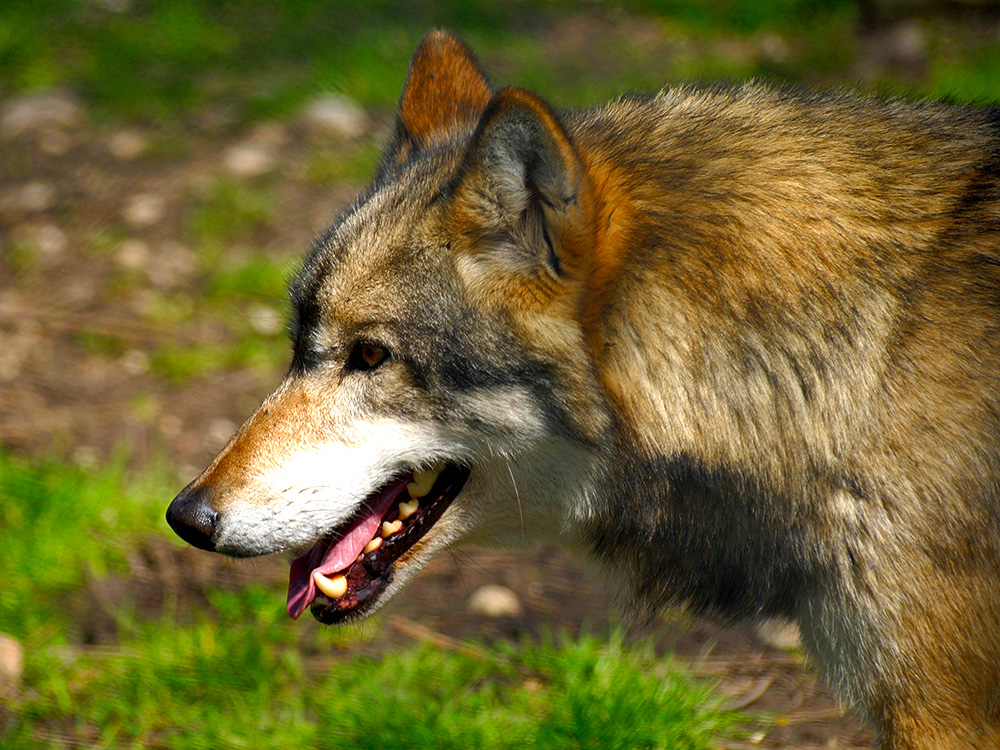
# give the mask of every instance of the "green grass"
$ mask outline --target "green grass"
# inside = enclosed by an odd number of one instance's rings
[[[284,317],[287,280],[299,261],[290,257],[278,258],[262,254],[253,254],[204,276],[201,281],[202,293],[196,299],[188,296],[178,303],[174,295],[154,299],[150,312],[150,321],[158,325],[183,324],[199,317],[210,317],[224,324],[230,335],[226,342],[210,343],[163,342],[151,351],[151,371],[175,385],[181,385],[195,378],[213,375],[236,369],[252,368],[272,376],[288,363],[290,346],[285,336]]]
[[[109,357],[119,357],[128,350],[128,342],[121,336],[101,330],[96,330],[85,326],[75,332],[73,337],[75,344],[90,353]]]
[[[151,353],[150,370],[175,385],[181,385],[193,379],[246,368],[257,369],[264,373],[271,373],[290,359],[290,347],[282,336],[248,336],[235,344],[162,344]]]
[[[765,2],[759,0],[635,0],[630,5],[634,8],[671,18],[692,28],[715,33],[721,30],[748,33],[764,30],[784,30],[808,24],[817,18],[841,11],[854,5],[850,0],[772,0]]]
[[[994,39],[970,44],[960,50],[948,49],[940,49],[932,56],[929,87],[933,95],[952,98],[956,100],[980,103],[997,103],[1000,99],[1000,45],[994,35]]]
[[[821,83],[854,79],[857,59],[857,4],[849,0],[628,0],[610,6],[597,0],[477,2],[461,0],[375,0],[363,3],[340,0],[217,2],[210,0],[171,0],[123,3],[125,11],[112,10],[117,3],[88,0],[8,0],[0,5],[0,95],[65,86],[80,93],[99,117],[175,123],[208,106],[229,113],[236,123],[291,115],[313,94],[341,91],[369,107],[386,113],[397,99],[410,54],[421,36],[433,27],[448,27],[468,40],[500,81],[529,85],[561,106],[591,102],[631,89],[651,90],[677,80],[758,77]],[[924,25],[931,47],[953,46],[943,57],[932,54],[923,93],[969,100],[1000,99],[1000,82],[994,73],[1000,42],[995,35],[969,41],[930,21]],[[787,59],[731,50],[754,48],[766,34],[777,34],[789,43]],[[595,29],[586,42],[574,41],[573,27],[561,34],[559,22],[574,16]],[[889,89],[900,83],[889,75],[867,83]],[[655,29],[660,40],[651,46],[643,29]]]
[[[53,86],[68,86],[80,92],[103,116],[169,120],[206,106],[224,104],[240,119],[285,116],[316,91],[342,91],[367,105],[386,108],[396,100],[407,62],[418,39],[432,27],[446,27],[463,34],[486,60],[508,59],[510,71],[565,104],[588,78],[606,81],[616,91],[636,85],[660,87],[673,73],[669,57],[615,44],[603,60],[614,69],[609,74],[573,66],[571,49],[568,59],[553,53],[551,32],[561,18],[573,13],[589,18],[618,18],[627,13],[693,37],[728,35],[748,37],[765,29],[791,33],[803,27],[829,28],[828,19],[855,15],[850,0],[782,0],[773,4],[746,0],[635,0],[616,4],[614,12],[598,1],[542,2],[516,0],[500,3],[418,0],[376,0],[362,4],[343,0],[314,0],[216,3],[209,0],[174,0],[152,3],[133,2],[123,13],[107,9],[114,4],[84,0],[8,0],[0,6],[0,95]],[[701,73],[756,71],[755,65],[726,66],[717,60]],[[822,48],[838,46],[827,38]],[[605,89],[588,83],[586,89]]]
[[[336,185],[344,182],[361,183],[370,180],[381,153],[378,144],[370,141],[347,152],[323,147],[313,149],[309,156],[304,176],[307,183],[318,185]]]
[[[5,582],[0,589],[0,629],[32,645],[52,639],[62,641],[65,634],[53,630],[53,624],[61,621],[68,599],[80,596],[86,578],[101,578],[112,571],[125,571],[127,556],[145,533],[153,533],[162,526],[162,504],[165,470],[151,468],[138,477],[128,476],[123,458],[116,459],[100,469],[89,470],[53,461],[28,461],[0,451],[0,574]]]
[[[235,263],[218,270],[206,279],[204,290],[208,300],[226,305],[235,301],[252,302],[268,302],[280,306],[284,304],[288,280],[301,261],[297,256],[278,258],[262,254],[257,254],[239,260]]]
[[[266,188],[248,186],[227,178],[217,178],[211,186],[208,194],[197,202],[190,210],[187,221],[189,233],[194,244],[200,268],[205,271],[215,270],[230,247],[236,241],[251,242],[266,229],[277,206]]]
[[[209,106],[231,113],[236,123],[291,115],[309,96],[328,91],[344,92],[367,106],[386,112],[397,99],[409,56],[422,35],[435,26],[449,28],[468,40],[501,81],[528,85],[562,105],[592,102],[629,89],[651,90],[682,79],[750,76],[821,83],[855,78],[857,4],[849,0],[629,0],[609,6],[596,0],[477,2],[461,0],[375,0],[363,4],[344,0],[229,2],[182,0],[124,3],[125,11],[112,10],[118,3],[87,0],[8,0],[0,5],[0,96],[52,87],[68,87],[80,93],[98,116],[172,123]],[[994,74],[1000,41],[994,36],[969,41],[930,21],[924,27],[932,46],[952,44],[956,49],[932,60],[924,92],[969,100],[1000,99],[1000,82]],[[754,45],[766,34],[778,34],[790,43],[788,59],[724,51],[726,47]],[[596,29],[586,43],[561,47],[574,33],[559,34],[559,22],[573,15]],[[645,45],[642,27],[668,32],[653,48]],[[868,83],[892,89],[893,78]]]
[[[610,643],[589,637],[510,647],[476,656],[440,650],[430,645],[405,644],[378,657],[343,654],[310,661],[295,644],[293,625],[271,615],[258,599],[274,592],[256,590],[216,596],[216,616],[181,626],[146,621],[134,624],[118,649],[63,655],[39,654],[30,661],[30,676],[35,696],[24,703],[7,740],[22,748],[51,746],[31,739],[39,727],[68,727],[73,738],[97,738],[95,745],[153,748],[268,748],[311,747],[350,750],[385,747],[500,750],[519,748],[629,750],[663,748],[694,750],[713,748],[748,724],[747,717],[723,711],[710,685],[694,681],[666,660],[613,636]]]
[[[148,326],[149,342],[137,343],[113,331],[83,326],[73,334],[74,343],[89,354],[114,360],[138,346],[149,355],[150,371],[176,387],[195,379],[240,369],[254,369],[266,378],[276,379],[290,358],[290,345],[285,334],[287,281],[300,261],[292,256],[275,257],[258,252],[226,261],[224,252],[220,252],[216,269],[202,272],[196,282],[197,287],[190,292],[174,290],[150,292],[144,304],[143,322]],[[199,320],[208,319],[219,323],[220,341],[206,342],[185,332]],[[119,276],[116,288],[123,295],[134,289],[138,282],[132,277]]]
[[[129,476],[121,459],[90,471],[52,461],[29,462],[0,451],[0,573],[7,583],[0,591],[0,628],[25,644],[25,669],[19,698],[0,702],[0,746],[29,749],[71,746],[158,748],[375,748],[390,747],[497,750],[530,747],[552,749],[713,748],[748,724],[746,716],[724,711],[711,685],[694,680],[648,647],[629,645],[616,633],[608,639],[551,637],[545,641],[446,651],[427,644],[374,642],[359,652],[357,644],[378,634],[377,622],[333,630],[287,619],[281,583],[249,585],[235,591],[204,585],[206,602],[165,604],[155,617],[128,598],[109,606],[118,633],[113,641],[90,647],[83,642],[77,619],[86,608],[86,582],[129,575],[128,559],[145,537],[166,533],[161,514],[173,488],[164,471]]]

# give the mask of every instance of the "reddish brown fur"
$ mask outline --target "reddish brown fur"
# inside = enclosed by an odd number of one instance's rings
[[[415,52],[400,101],[396,138],[401,148],[399,156],[402,162],[414,148],[425,148],[448,137],[456,130],[474,125],[492,97],[492,92],[485,78],[468,49],[453,37],[443,32],[432,32],[423,39]]]
[[[540,294],[534,279],[491,279],[492,291],[508,300],[531,299],[526,314],[563,314],[560,299],[581,299],[577,314],[607,395],[626,425],[641,425],[634,439],[657,452],[693,452],[707,461],[762,475],[775,491],[796,492],[811,462],[830,463],[893,488],[882,498],[917,538],[895,541],[872,528],[855,530],[904,557],[884,565],[855,551],[859,586],[898,600],[898,617],[879,614],[874,633],[859,611],[867,595],[843,602],[839,628],[856,616],[858,657],[847,660],[859,675],[831,674],[883,728],[886,748],[998,746],[1000,638],[996,517],[985,524],[980,500],[953,496],[972,477],[982,477],[984,460],[997,477],[998,331],[997,235],[968,227],[1000,223],[995,180],[979,186],[995,137],[986,121],[930,107],[917,114],[903,105],[846,107],[834,100],[802,104],[762,89],[743,97],[717,96],[697,133],[672,131],[684,115],[670,114],[650,125],[650,106],[622,101],[605,111],[572,117],[565,126],[529,94],[504,90],[486,110],[485,122],[506,107],[529,107],[548,130],[564,162],[588,194],[575,233],[562,227],[562,250],[574,264],[565,283],[548,281]],[[885,346],[887,359],[840,363],[840,381],[803,383],[822,392],[814,403],[793,404],[768,417],[766,403],[755,407],[760,424],[704,420],[678,399],[662,410],[673,379],[659,362],[634,358],[644,342],[663,341],[663,321],[684,321],[670,329],[671,350],[700,362],[724,357],[713,337],[739,338],[787,335],[749,324],[763,310],[778,311],[810,338],[850,313],[861,327],[860,346],[868,351]],[[452,231],[467,235],[484,220],[460,199],[454,203]],[[967,218],[955,213],[964,200],[986,189],[988,198]],[[869,412],[844,423],[832,412],[853,402]],[[842,520],[816,518],[818,534],[844,534]],[[664,372],[658,387],[636,387],[636,372]],[[918,548],[938,544],[944,570],[930,564]],[[663,167],[635,157],[646,149],[664,156]],[[988,528],[995,534],[981,551],[973,530]],[[983,362],[972,351],[986,341],[992,358]],[[872,648],[883,651],[875,665],[863,653]],[[702,108],[698,93],[691,93],[689,106]],[[935,502],[920,487],[940,489]],[[913,489],[894,488],[904,476]],[[739,396],[736,380],[725,400]],[[482,179],[473,171],[462,185]],[[994,418],[981,420],[984,406]]]
[[[806,646],[833,686],[878,728],[883,748],[1000,748],[1000,112],[776,91],[761,87],[668,90],[649,100],[624,99],[591,111],[557,114],[534,94],[510,87],[494,94],[470,52],[450,35],[434,31],[418,47],[402,94],[395,136],[370,192],[313,254],[293,296],[321,307],[324,352],[346,350],[351,328],[386,320],[373,334],[391,350],[425,334],[408,315],[436,304],[438,332],[424,348],[453,357],[444,373],[395,360],[381,376],[346,394],[300,365],[197,482],[215,490],[218,506],[289,444],[307,445],[330,428],[314,416],[363,404],[369,417],[380,408],[464,424],[459,395],[499,392],[537,407],[521,421],[537,420],[593,458],[592,476],[574,521],[597,555],[633,587],[636,603],[656,607],[678,600],[730,618],[777,614],[799,621]],[[440,382],[447,409],[427,397]],[[461,304],[441,302],[455,289]]]
[[[247,503],[248,496],[238,494],[253,476],[265,472],[282,454],[272,455],[279,444],[287,452],[294,445],[307,445],[316,440],[315,430],[318,426],[306,416],[320,407],[303,383],[294,383],[289,381],[271,395],[241,427],[198,480],[198,485],[216,488],[215,508],[224,512],[232,502]],[[261,503],[268,498],[258,498]]]

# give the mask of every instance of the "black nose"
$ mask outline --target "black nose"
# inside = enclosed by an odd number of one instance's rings
[[[175,533],[187,542],[196,547],[207,550],[214,550],[213,533],[215,529],[219,514],[211,505],[209,492],[204,488],[193,489],[189,487],[182,491],[171,503],[166,514],[166,520]]]

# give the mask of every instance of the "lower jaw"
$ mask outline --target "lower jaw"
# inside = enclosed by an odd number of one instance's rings
[[[348,583],[346,592],[335,600],[320,594],[310,605],[310,612],[316,620],[324,624],[337,624],[364,617],[378,608],[385,599],[384,595],[394,577],[395,565],[410,554],[413,548],[437,522],[463,488],[469,474],[468,468],[453,465],[445,469],[431,493],[440,498],[427,509],[422,531],[413,534],[411,530],[385,540],[379,548],[362,556],[343,573]],[[394,545],[399,549],[398,553],[390,557],[384,556]]]
[[[334,601],[320,594],[310,606],[310,613],[320,623],[328,625],[339,624],[364,617],[379,607],[383,599],[382,595],[393,579],[393,564],[378,578],[370,580],[361,588],[351,590]]]

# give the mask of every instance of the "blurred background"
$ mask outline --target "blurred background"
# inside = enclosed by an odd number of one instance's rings
[[[330,630],[307,618],[291,624],[283,611],[287,566],[281,559],[234,563],[184,546],[169,533],[162,516],[171,497],[194,476],[280,378],[288,360],[283,286],[311,241],[364,184],[386,137],[410,55],[421,36],[435,26],[453,30],[474,48],[496,85],[522,84],[564,108],[682,82],[757,79],[801,86],[846,88],[913,99],[944,98],[980,106],[1000,101],[1000,4],[991,0],[636,0],[629,2],[267,0],[4,0],[0,5],[0,580],[0,747],[283,748],[293,747],[814,748],[865,747],[871,736],[820,686],[787,626],[726,629],[673,612],[654,622],[619,624],[610,586],[556,548],[503,551],[465,550],[441,556],[401,597],[364,625]]]

